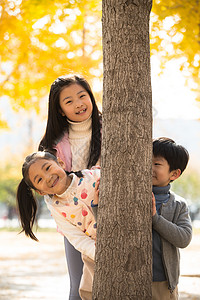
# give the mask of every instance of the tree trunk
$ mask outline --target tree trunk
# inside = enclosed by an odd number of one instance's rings
[[[150,68],[149,25],[149,17],[152,4],[151,0],[103,0],[103,44],[104,66],[103,109],[103,141],[102,146],[100,195],[96,260],[96,267],[93,290],[93,299],[104,300],[140,300],[151,299],[152,267],[152,248],[151,201],[152,180],[151,176],[152,154],[152,114]]]

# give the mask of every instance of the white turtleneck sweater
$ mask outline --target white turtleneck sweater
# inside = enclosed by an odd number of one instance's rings
[[[90,147],[92,132],[92,120],[91,115],[88,119],[82,122],[72,122],[68,120],[69,124],[70,124],[69,129],[69,138],[68,138],[70,143],[72,155],[72,170],[75,171],[86,169],[88,163],[90,151]]]

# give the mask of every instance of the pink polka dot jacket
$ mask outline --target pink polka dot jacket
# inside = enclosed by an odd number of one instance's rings
[[[66,191],[61,195],[54,195],[52,199],[50,197],[45,200],[50,211],[51,211],[55,221],[57,221],[55,218],[55,210],[56,212],[56,218],[62,219],[62,221],[67,221],[74,225],[87,235],[93,239],[96,239],[96,222],[92,210],[91,206],[91,202],[94,198],[95,186],[96,181],[100,176],[100,169],[86,170],[88,169],[82,171],[83,177],[81,178],[77,177],[75,174],[69,175],[72,176],[72,181],[70,185]],[[59,229],[62,231],[62,228]]]

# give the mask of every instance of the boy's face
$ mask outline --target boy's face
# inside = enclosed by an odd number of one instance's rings
[[[52,160],[42,159],[38,159],[30,166],[29,171],[29,178],[33,185],[39,193],[43,195],[46,194],[63,194],[66,189],[67,180],[67,176],[65,172],[61,166],[56,162]]]
[[[177,172],[175,171],[171,171],[170,173],[170,168],[168,163],[166,159],[162,157],[154,157],[153,155],[152,166],[152,185],[155,186],[162,187],[166,186],[171,182],[169,181],[173,180],[177,178],[174,178],[174,172]]]

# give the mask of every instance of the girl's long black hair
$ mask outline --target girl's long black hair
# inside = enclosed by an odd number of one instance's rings
[[[51,151],[55,151],[54,148],[58,142],[62,137],[66,131],[69,132],[69,124],[66,117],[61,115],[60,98],[60,93],[64,88],[73,84],[77,84],[83,87],[88,93],[90,97],[93,106],[92,117],[92,135],[90,147],[90,151],[89,160],[87,166],[89,168],[95,165],[100,157],[101,149],[101,114],[98,109],[95,99],[90,86],[86,80],[82,77],[75,75],[68,77],[60,77],[54,81],[51,87],[49,96],[47,124],[45,133],[39,145],[38,150],[42,151],[46,149],[51,149]]]
[[[27,236],[34,240],[38,241],[32,230],[34,223],[36,215],[37,209],[37,203],[35,198],[31,189],[26,183],[24,179],[23,178],[18,186],[17,193],[17,205],[21,224],[22,228],[22,232],[24,231]]]
[[[30,167],[36,160],[41,159],[53,160],[57,162],[57,158],[52,154],[51,153],[46,151],[43,152],[39,151],[41,152],[36,152],[27,156],[24,163],[22,167],[22,174],[23,178],[19,184],[18,186],[16,198],[17,202],[17,206],[19,214],[21,224],[22,228],[22,232],[24,231],[27,236],[36,241],[38,241],[38,240],[32,231],[37,211],[37,202],[35,196],[34,198],[33,190],[36,190],[29,178],[29,169]],[[74,172],[76,176],[81,177],[83,177],[83,175],[80,171],[78,172]],[[67,172],[65,173],[69,174],[71,173]]]

